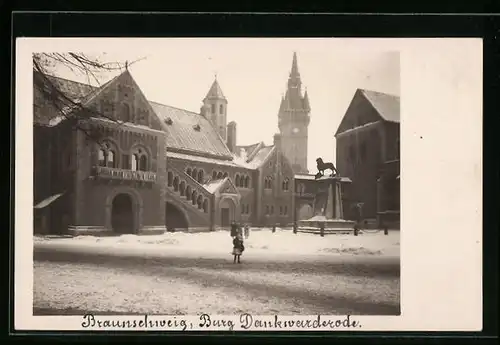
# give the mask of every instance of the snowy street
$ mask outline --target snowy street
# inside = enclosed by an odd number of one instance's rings
[[[278,231],[274,234],[267,230],[253,232],[245,243],[246,248],[240,264],[232,264],[231,239],[226,232],[195,234],[172,233],[155,236],[136,236],[130,235],[117,237],[35,238],[34,273],[34,314],[81,314],[86,312],[126,314],[140,313],[159,314],[198,314],[203,312],[215,314],[232,314],[246,312],[257,314],[334,314],[397,315],[399,311],[399,232],[385,236],[381,233],[353,236],[333,235],[322,238],[318,235],[300,234],[295,235],[289,231]]]

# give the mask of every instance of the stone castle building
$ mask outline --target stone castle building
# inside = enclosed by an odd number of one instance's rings
[[[266,145],[262,142],[246,146],[237,146],[237,127],[235,122],[228,122],[228,103],[217,80],[211,86],[198,113],[150,101],[146,98],[128,70],[98,88],[57,77],[49,77],[50,82],[57,85],[77,106],[56,110],[45,94],[34,87],[34,185],[35,231],[42,233],[64,233],[79,234],[102,233],[154,233],[172,229],[179,230],[184,229],[206,231],[228,227],[233,220],[257,226],[286,225],[293,221],[294,199],[294,168],[298,171],[306,171],[307,153],[308,97],[300,94],[300,80],[295,54],[287,90],[280,109],[280,135],[275,135],[273,145]]]
[[[354,205],[362,204],[362,219],[381,221],[393,227],[399,227],[400,196],[399,183],[399,172],[400,104],[399,97],[374,91],[358,89],[355,93],[343,117],[335,134],[336,142],[336,167],[340,176],[349,178],[351,183],[343,186],[343,197],[344,219],[356,219]],[[313,214],[313,204],[317,187],[313,174],[295,174],[295,220],[309,219]]]
[[[352,181],[346,196],[351,204],[362,203],[362,216],[366,219],[372,219],[383,220],[397,227],[399,222],[400,198],[400,100],[398,96],[367,90],[357,89],[335,134],[336,142],[336,166],[341,176],[349,177]]]

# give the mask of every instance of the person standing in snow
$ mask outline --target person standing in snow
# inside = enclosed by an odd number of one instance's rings
[[[232,254],[234,257],[233,263],[241,263],[240,258],[242,254],[245,249],[243,241],[243,237],[240,231],[234,238],[233,241],[233,249]]]

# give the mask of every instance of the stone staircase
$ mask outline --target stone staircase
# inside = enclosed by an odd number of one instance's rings
[[[188,215],[189,219],[190,227],[204,226],[208,227],[210,223],[211,202],[212,194],[207,191],[201,184],[185,172],[174,167],[169,167],[167,171],[172,173],[172,185],[167,187],[167,200],[182,209]]]

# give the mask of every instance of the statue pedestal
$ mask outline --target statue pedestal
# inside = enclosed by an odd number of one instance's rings
[[[318,185],[317,191],[314,202],[314,208],[313,212],[314,216],[310,219],[298,221],[298,228],[301,232],[320,233],[322,228],[324,234],[333,233],[353,233],[355,222],[343,219],[343,207],[342,184],[352,182],[347,178],[323,176],[315,180]]]

